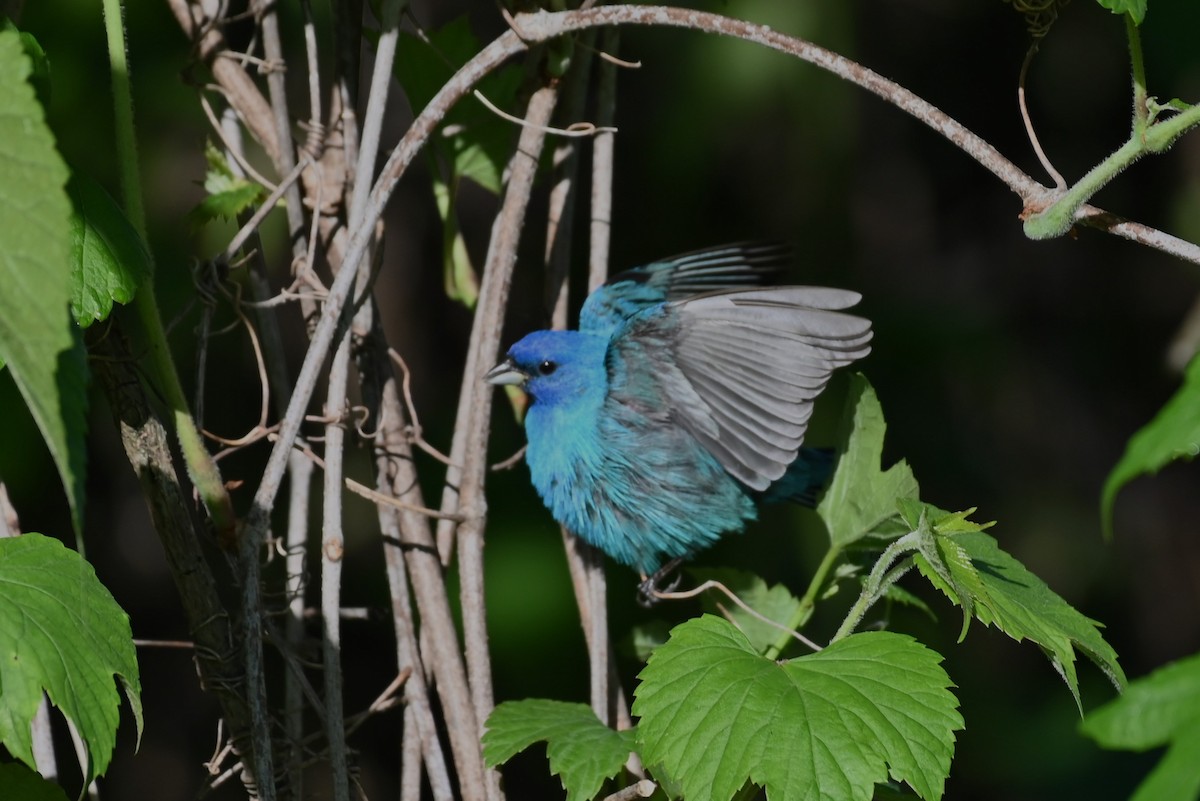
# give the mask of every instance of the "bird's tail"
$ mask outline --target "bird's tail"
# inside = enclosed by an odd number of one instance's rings
[[[763,501],[768,503],[787,500],[809,507],[815,507],[831,478],[835,464],[835,451],[828,448],[807,448],[801,448],[797,458],[782,477],[763,492]]]

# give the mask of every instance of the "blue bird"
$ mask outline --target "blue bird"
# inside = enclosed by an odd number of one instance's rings
[[[830,475],[830,453],[801,447],[814,402],[835,369],[867,356],[872,335],[869,321],[842,311],[859,302],[858,292],[806,286],[758,287],[791,253],[777,245],[743,244],[709,249],[653,263],[617,275],[586,298],[577,331],[536,331],[519,340],[484,378],[494,385],[521,385],[532,399],[525,420],[528,443],[526,458],[534,486],[557,521],[616,560],[655,577],[755,519],[757,503],[788,498],[812,505]]]

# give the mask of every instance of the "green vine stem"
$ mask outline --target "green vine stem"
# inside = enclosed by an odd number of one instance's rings
[[[135,324],[137,330],[129,332],[150,356],[145,367],[147,377],[169,407],[188,475],[210,515],[222,543],[231,543],[235,535],[236,518],[231,501],[215,462],[207,449],[191,415],[170,351],[155,295],[153,274],[140,287],[132,304],[134,315],[122,318]],[[125,44],[123,12],[120,0],[102,0],[113,90],[115,131],[118,163],[125,213],[143,241],[147,241],[145,208],[141,191],[137,157],[131,86]]]
[[[1149,111],[1147,102],[1148,96],[1144,62],[1138,25],[1130,14],[1125,15],[1126,30],[1131,62],[1133,103],[1133,115],[1132,136],[1139,139],[1143,136],[1150,121]]]
[[[902,577],[911,566],[911,560],[893,570],[892,566],[902,554],[916,550],[919,543],[919,531],[914,531],[900,537],[891,543],[882,553],[872,569],[859,596],[836,633],[831,638],[832,643],[851,635],[871,607],[886,591],[892,585]]]
[[[1191,106],[1162,121],[1156,121],[1150,110],[1152,99],[1148,94],[1139,32],[1136,24],[1127,13],[1126,26],[1130,52],[1132,75],[1133,111],[1130,137],[1121,147],[1086,173],[1076,184],[1065,191],[1052,203],[1027,218],[1024,223],[1024,233],[1031,239],[1048,239],[1064,235],[1070,230],[1081,207],[1122,171],[1146,154],[1163,152],[1170,148],[1178,137],[1200,123],[1200,106]]]
[[[766,658],[775,659],[789,643],[794,642],[791,631],[798,631],[805,625],[812,614],[818,595],[825,586],[827,578],[839,560],[842,552],[841,546],[831,545],[813,575],[805,594],[802,597],[795,613],[785,624],[787,630],[763,653]]]

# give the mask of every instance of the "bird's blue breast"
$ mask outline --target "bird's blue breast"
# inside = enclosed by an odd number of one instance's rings
[[[525,419],[529,444],[527,459],[534,485],[557,521],[616,559],[648,574],[673,557],[686,557],[711,545],[725,533],[740,530],[756,513],[751,497],[694,438],[670,419],[662,398],[642,397],[625,387],[609,388],[607,374],[596,375],[602,383],[568,403],[534,403]]]

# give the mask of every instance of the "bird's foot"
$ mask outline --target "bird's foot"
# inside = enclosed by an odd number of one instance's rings
[[[638,587],[638,604],[645,608],[651,608],[659,601],[661,594],[675,592],[681,581],[682,575],[677,572],[665,587],[659,587],[667,577],[678,569],[683,562],[683,558],[674,558],[663,565],[648,577],[645,577]]]

